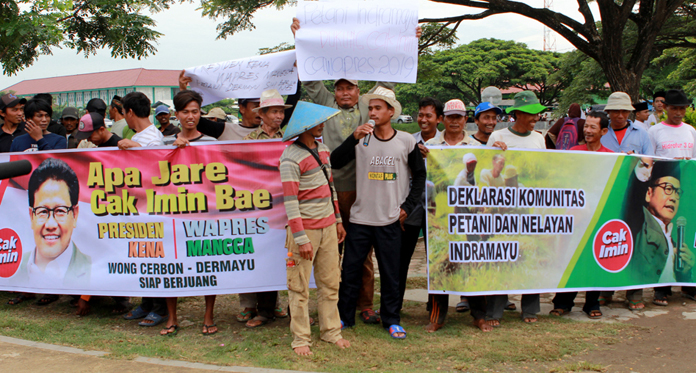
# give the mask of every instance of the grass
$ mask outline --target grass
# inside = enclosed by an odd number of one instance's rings
[[[288,319],[281,319],[257,330],[249,330],[233,318],[239,309],[237,295],[219,296],[216,306],[216,320],[221,332],[212,336],[200,335],[204,306],[203,297],[180,299],[179,310],[181,330],[177,336],[164,338],[158,335],[161,326],[150,328],[138,327],[135,321],[127,321],[109,312],[110,300],[104,300],[104,306],[94,306],[92,315],[82,318],[73,315],[74,309],[68,305],[69,297],[62,297],[60,301],[45,307],[37,307],[31,301],[13,307],[4,304],[13,294],[2,293],[0,311],[0,334],[35,341],[110,352],[107,358],[130,359],[140,356],[215,364],[315,371],[346,372],[374,370],[382,372],[461,371],[479,371],[499,366],[553,361],[594,348],[595,344],[615,342],[618,333],[627,325],[598,323],[576,323],[565,319],[541,317],[538,323],[530,326],[521,322],[518,313],[506,313],[501,327],[484,335],[471,326],[471,315],[450,312],[445,328],[431,335],[423,330],[429,319],[423,303],[409,301],[404,304],[402,323],[409,334],[406,340],[392,340],[380,326],[360,324],[342,333],[353,345],[345,351],[319,340],[319,327],[312,327],[313,348],[314,354],[311,358],[299,358],[292,351]],[[422,285],[423,279],[413,279],[408,286]],[[316,318],[316,303],[311,301],[310,308]],[[280,292],[285,305],[287,292]]]
[[[549,373],[555,373],[578,372],[605,372],[606,368],[600,365],[588,363],[584,361],[579,362],[567,364],[563,366],[551,369]]]

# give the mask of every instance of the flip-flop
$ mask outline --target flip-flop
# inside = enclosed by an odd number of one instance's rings
[[[160,315],[154,312],[150,312],[145,318],[144,320],[138,323],[139,326],[150,327],[152,327],[157,325],[168,319],[168,315],[164,316],[160,316]],[[145,323],[145,321],[152,321],[152,323]]]
[[[515,311],[517,309],[515,303],[508,301],[505,307],[504,306],[504,310],[509,311]]]
[[[402,326],[395,324],[393,325],[392,325],[387,329],[391,337],[395,339],[405,339],[406,337],[406,332],[403,328]],[[402,333],[405,335],[401,336],[397,336],[395,334],[397,333]]]
[[[48,294],[50,295],[45,295],[36,302],[36,305],[41,306],[45,306],[50,304],[56,301],[60,298],[60,295]]]
[[[171,325],[173,326],[163,328],[160,332],[160,336],[171,337],[175,336],[178,334],[179,326],[177,325]]]
[[[456,304],[456,312],[461,313],[462,313],[466,312],[470,310],[470,307],[468,301],[464,300]]]
[[[204,335],[212,335],[218,332],[217,326],[214,322],[212,325],[203,325],[204,331],[201,333]],[[209,328],[213,328],[214,326],[215,330],[211,332]]]
[[[628,303],[629,303],[628,308],[629,310],[634,311],[641,311],[645,308],[645,304],[640,300],[629,300]]]
[[[257,316],[250,320],[244,325],[249,328],[256,328],[267,324],[272,320],[268,318],[260,315],[257,315]],[[259,322],[259,324],[250,324],[252,321]]]
[[[555,308],[549,312],[549,315],[556,316],[558,316],[559,317],[570,313],[570,310],[559,308]]]
[[[599,305],[606,305],[612,302],[612,297],[608,297],[600,296],[598,299]]]
[[[9,300],[8,300],[7,304],[10,305],[16,305],[28,300],[31,300],[37,298],[34,296],[28,296],[24,294],[22,294],[18,296]]]
[[[590,319],[598,319],[602,318],[603,315],[599,309],[593,309],[595,310],[584,311]],[[598,312],[598,314],[593,315],[592,312]]]
[[[252,319],[257,315],[256,311],[249,310],[251,311],[240,311],[236,318],[238,322],[247,322]]]
[[[123,318],[126,320],[131,320],[143,318],[149,314],[149,312],[144,310],[141,306],[138,306],[137,308],[124,315]]]
[[[277,318],[284,318],[288,317],[288,313],[281,308],[278,308],[274,310],[274,316]]]

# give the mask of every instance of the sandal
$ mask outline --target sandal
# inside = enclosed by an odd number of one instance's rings
[[[245,325],[249,328],[256,328],[267,324],[272,320],[268,318],[260,315],[257,315],[252,319],[248,321]]]
[[[171,325],[173,326],[166,327],[161,330],[160,333],[161,336],[170,336],[168,337],[176,336],[178,333],[179,326],[177,325]]]
[[[126,320],[131,320],[143,318],[149,314],[149,312],[144,310],[140,305],[136,309],[129,312],[122,317]]]
[[[515,303],[508,301],[505,307],[504,306],[504,310],[511,311],[515,311],[517,309]]]
[[[598,299],[599,305],[602,306],[610,304],[612,302],[612,298],[611,296],[603,297],[605,296],[600,296]]]
[[[365,324],[378,324],[380,321],[380,317],[371,309],[366,309],[360,313],[360,316],[362,320]]]
[[[425,328],[426,332],[431,333],[435,332],[440,329],[445,325],[443,324],[434,323],[430,322]]]
[[[274,316],[277,318],[284,318],[288,317],[288,313],[284,310],[282,308],[278,308],[274,310]]]
[[[60,295],[50,294],[49,295],[45,295],[36,302],[36,305],[41,306],[45,306],[50,304],[56,301],[60,298]]]
[[[599,309],[593,309],[595,310],[584,311],[590,319],[598,319],[602,318],[603,314],[602,313]]]
[[[490,320],[486,320],[487,324],[495,328],[498,327],[500,327],[500,320],[498,319],[492,319]]]
[[[645,308],[645,304],[640,300],[629,300],[628,303],[628,309],[632,311],[640,311],[644,309]]]
[[[662,296],[660,297],[655,297],[652,302],[655,305],[659,306],[664,307],[668,306],[668,300],[666,296]]]
[[[251,309],[247,311],[240,311],[240,312],[236,317],[237,321],[240,322],[247,322],[255,317],[256,317],[257,314],[255,309]]]
[[[217,328],[216,324],[209,325],[205,325],[204,323],[202,333],[204,335],[212,335],[218,332],[218,328]],[[214,330],[210,330],[214,328]]]
[[[549,312],[549,315],[559,317],[570,313],[570,310],[559,308],[555,308],[557,309],[554,309]]]
[[[8,300],[7,304],[10,305],[16,305],[28,300],[31,300],[37,298],[33,295],[28,295],[22,294],[18,296],[9,300]]]
[[[155,312],[150,312],[144,319],[144,320],[138,323],[139,326],[150,327],[152,327],[157,325],[168,319],[168,315],[162,316],[161,316]],[[147,321],[152,321],[149,323],[145,321]]]
[[[468,302],[465,297],[456,305],[456,312],[461,313],[462,313],[466,312],[470,310],[470,307]]]
[[[406,332],[403,328],[402,326],[395,324],[393,325],[392,325],[387,329],[391,337],[395,339],[405,339],[406,337]],[[398,333],[403,333],[403,335],[401,336],[397,336],[396,334]]]

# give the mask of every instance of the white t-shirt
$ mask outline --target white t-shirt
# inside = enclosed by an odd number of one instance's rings
[[[655,156],[671,158],[696,158],[696,130],[690,125],[683,123],[675,126],[662,122],[655,125],[649,129],[648,133]]]
[[[646,131],[647,131],[652,127],[647,123],[649,122],[643,122],[636,120],[634,120],[633,123],[634,126],[644,129]]]
[[[143,147],[160,146],[164,145],[163,140],[163,136],[161,132],[152,124],[143,130],[133,135],[132,140],[138,143]]]
[[[491,148],[496,141],[501,141],[505,143],[508,148],[544,149],[546,149],[546,146],[544,138],[540,133],[533,131],[523,134],[515,132],[510,128],[505,128],[492,132],[486,145]]]

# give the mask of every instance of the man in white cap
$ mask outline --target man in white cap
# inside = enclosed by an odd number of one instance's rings
[[[367,105],[370,119],[375,122],[374,128],[369,122],[361,125],[331,154],[331,162],[334,168],[339,169],[354,161],[356,165],[356,184],[357,198],[350,211],[350,221],[344,254],[342,279],[339,295],[339,312],[346,328],[355,326],[355,315],[363,265],[372,245],[379,264],[381,284],[381,321],[392,337],[400,339],[406,338],[406,333],[400,325],[399,274],[401,235],[404,221],[413,210],[422,194],[425,183],[425,164],[415,139],[411,134],[395,130],[390,122],[401,113],[401,106],[392,90],[379,86],[373,93],[364,95],[361,99]],[[364,139],[369,134],[372,138]]]
[[[426,145],[472,146],[477,146],[481,145],[478,141],[467,135],[465,130],[467,119],[467,110],[465,105],[460,99],[453,99],[446,102],[444,108],[444,122],[445,129],[435,137],[427,141]]]
[[[604,110],[608,115],[610,120],[609,132],[602,137],[601,142],[606,148],[618,153],[649,155],[654,155],[651,145],[649,137],[646,131],[634,125],[628,117],[635,109],[631,103],[631,98],[626,92],[613,92],[609,97]]]
[[[246,136],[243,140],[258,140],[278,138],[279,139],[283,138],[283,132],[281,128],[285,118],[285,110],[293,106],[285,104],[284,99],[276,89],[271,89],[263,92],[260,99],[260,105],[252,110],[261,117],[262,122],[260,126]],[[287,314],[278,306],[278,291],[262,292],[247,294],[240,294],[240,302],[244,310],[237,316],[237,320],[241,322],[247,319],[246,326],[252,328],[264,325],[276,317],[287,317]],[[276,307],[268,309],[271,304]]]
[[[343,228],[329,162],[330,153],[327,146],[314,140],[322,135],[325,121],[338,113],[338,110],[300,101],[287,127],[283,140],[287,141],[298,135],[297,140],[285,149],[280,159],[280,169],[286,210],[288,218],[287,237],[288,258],[287,273],[289,306],[292,317],[290,327],[294,337],[292,347],[296,354],[304,356],[312,354],[310,347],[311,337],[308,303],[309,295],[309,280],[313,267],[318,291],[318,308],[321,339],[345,349],[351,344],[341,336],[341,321],[337,306],[340,277],[340,263],[338,243],[343,241],[346,234]]]

